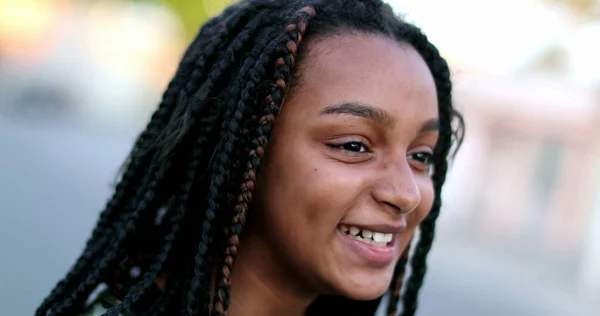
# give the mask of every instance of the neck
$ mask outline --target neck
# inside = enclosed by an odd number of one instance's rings
[[[248,315],[282,315],[299,316],[304,315],[306,308],[317,297],[312,292],[301,289],[300,282],[284,269],[282,264],[274,257],[268,246],[251,232],[247,231],[240,249],[231,278],[232,288],[229,315],[233,316]]]

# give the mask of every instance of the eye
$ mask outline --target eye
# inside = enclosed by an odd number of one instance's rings
[[[410,155],[411,159],[414,159],[424,164],[431,164],[433,157],[434,156],[430,153],[426,152],[419,152]]]
[[[429,175],[431,175],[433,170],[433,154],[429,152],[418,152],[409,155],[409,159],[414,162],[413,167],[414,167],[418,170],[425,172]]]
[[[328,146],[333,149],[340,150],[353,154],[359,154],[368,152],[368,147],[361,141],[352,141],[348,142],[338,143],[333,144],[329,144]]]

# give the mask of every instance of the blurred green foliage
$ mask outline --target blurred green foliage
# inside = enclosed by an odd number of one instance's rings
[[[199,29],[199,27],[211,17],[220,13],[229,5],[236,0],[135,0],[138,1],[155,1],[163,4],[173,12],[179,19],[183,25],[186,37],[190,39],[196,35]]]

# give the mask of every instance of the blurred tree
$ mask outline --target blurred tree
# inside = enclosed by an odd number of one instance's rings
[[[184,28],[185,34],[188,40],[197,34],[200,26],[211,17],[221,12],[227,6],[236,0],[129,0],[132,1],[153,1],[162,3],[174,13],[180,20]]]
[[[211,17],[219,13],[226,7],[234,1],[232,0],[192,0],[194,1],[186,0],[159,0],[172,10],[180,19],[184,27],[187,36],[192,37],[196,35],[200,26]]]

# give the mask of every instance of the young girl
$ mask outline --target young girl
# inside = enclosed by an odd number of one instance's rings
[[[395,16],[390,7],[377,0],[327,0],[323,1],[255,0],[237,3],[207,23],[190,46],[145,131],[141,133],[127,161],[120,180],[80,258],[37,309],[37,315],[373,315],[387,292],[387,314],[394,315],[402,295],[402,315],[414,315],[426,268],[426,256],[432,244],[435,222],[441,207],[440,192],[445,179],[449,151],[462,140],[463,121],[452,105],[449,67],[420,30]],[[405,288],[401,290],[408,261],[412,269]],[[96,297],[89,297],[101,284],[107,289]],[[414,236],[416,246],[410,256],[408,249]]]

